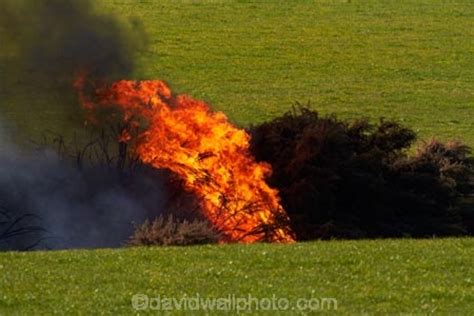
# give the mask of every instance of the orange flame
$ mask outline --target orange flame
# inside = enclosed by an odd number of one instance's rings
[[[212,112],[204,102],[195,100],[185,95],[173,96],[169,87],[162,81],[132,81],[124,80],[94,88],[93,97],[87,98],[84,92],[85,76],[79,76],[75,83],[75,87],[78,91],[80,100],[87,114],[88,121],[95,122],[94,112],[100,108],[119,109],[124,123],[128,128],[120,135],[119,140],[125,142],[133,138],[129,132],[132,127],[143,128],[137,137],[136,153],[142,161],[155,167],[169,169],[183,179],[185,187],[197,196],[203,213],[225,236],[225,241],[232,241],[248,243],[259,241],[284,242],[294,242],[294,237],[287,225],[288,218],[280,204],[277,190],[270,188],[264,180],[272,172],[269,164],[256,162],[249,150],[250,136],[244,131],[233,126],[222,112]]]

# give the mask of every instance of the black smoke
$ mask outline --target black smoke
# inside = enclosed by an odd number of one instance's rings
[[[0,23],[2,46],[6,49],[2,55],[4,61],[9,61],[26,71],[30,80],[34,78],[46,78],[69,83],[76,71],[80,69],[86,69],[93,77],[100,78],[129,76],[132,72],[134,67],[135,54],[145,45],[145,36],[142,28],[137,20],[126,24],[113,15],[98,13],[91,0],[1,0],[0,5]]]
[[[72,85],[78,71],[86,71],[92,80],[113,80],[132,77],[137,54],[146,47],[146,37],[142,26],[137,19],[122,19],[97,7],[97,3],[91,0],[1,0],[0,5],[0,105],[7,120],[13,120],[22,130],[37,132],[44,126],[38,126],[38,122],[47,123],[51,129],[60,132],[72,125],[79,126],[83,121]]]

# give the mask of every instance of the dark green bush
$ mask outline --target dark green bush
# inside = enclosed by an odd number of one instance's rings
[[[398,237],[405,236],[419,237],[437,235],[442,236],[472,234],[472,225],[468,225],[469,211],[461,211],[461,206],[473,191],[472,176],[474,168],[468,147],[458,143],[442,143],[431,141],[421,146],[415,155],[409,157],[407,153],[416,138],[414,132],[392,121],[380,120],[376,125],[364,120],[350,122],[342,121],[333,116],[321,117],[316,112],[304,107],[290,111],[281,117],[252,128],[252,151],[258,160],[270,162],[274,170],[269,183],[280,190],[283,204],[290,218],[292,227],[300,240],[337,237],[344,238]]]

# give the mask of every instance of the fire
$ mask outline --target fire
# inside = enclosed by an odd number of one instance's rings
[[[247,132],[232,125],[223,113],[210,111],[209,105],[185,95],[175,96],[164,82],[159,80],[141,81],[120,80],[110,85],[94,85],[91,97],[87,97],[85,91],[85,76],[79,76],[75,83],[82,105],[86,111],[88,122],[96,122],[95,111],[102,109],[119,109],[125,127],[119,137],[119,141],[128,142],[135,137],[136,141],[134,149],[139,158],[145,163],[157,168],[169,169],[181,178],[186,189],[194,193],[198,198],[202,211],[209,221],[225,235],[225,241],[249,243],[259,241],[282,242],[294,242],[294,237],[287,225],[288,218],[280,203],[277,190],[270,188],[264,180],[272,172],[269,164],[256,162],[249,150],[250,137]],[[140,131],[132,137],[131,130]]]

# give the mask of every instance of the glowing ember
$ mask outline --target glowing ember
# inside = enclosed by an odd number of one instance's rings
[[[244,131],[230,124],[222,112],[212,112],[206,104],[185,95],[173,96],[168,86],[163,81],[118,81],[110,85],[95,86],[91,98],[85,96],[85,76],[80,76],[76,81],[75,86],[79,93],[80,100],[87,114],[88,121],[97,122],[95,113],[102,109],[119,109],[125,127],[118,141],[127,142],[133,139],[130,132],[140,130],[136,136],[135,152],[142,161],[156,168],[166,168],[180,176],[183,180],[186,189],[194,193],[199,199],[203,213],[217,228],[225,234],[225,241],[233,241],[249,243],[259,241],[284,242],[294,242],[294,237],[286,224],[288,219],[279,202],[278,192],[267,185],[264,179],[271,173],[271,167],[264,163],[257,163],[249,151],[249,135]]]

